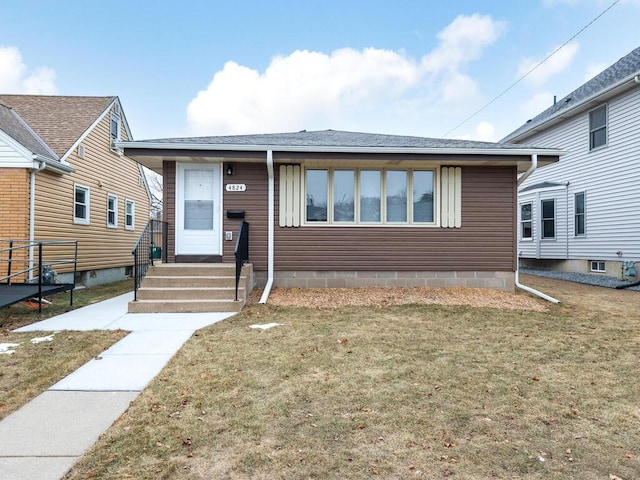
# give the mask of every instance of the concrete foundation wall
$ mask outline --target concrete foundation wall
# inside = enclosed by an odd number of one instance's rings
[[[358,271],[277,271],[274,277],[274,287],[305,288],[348,288],[374,286],[391,287],[456,287],[489,288],[511,292],[515,291],[515,277],[514,272],[456,271],[443,272],[403,271],[382,271],[378,272]],[[256,284],[262,287],[266,284],[267,278],[266,271],[255,272]]]

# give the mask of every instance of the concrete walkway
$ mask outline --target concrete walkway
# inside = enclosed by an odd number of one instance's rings
[[[63,314],[16,330],[18,332],[76,330],[124,330],[133,332],[0,422],[0,480],[60,480],[74,464],[125,411],[136,397],[161,370],[196,330],[230,317],[236,313],[150,314],[127,314],[127,303],[134,298],[131,293]]]

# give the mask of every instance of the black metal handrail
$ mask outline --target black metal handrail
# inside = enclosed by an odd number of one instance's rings
[[[10,286],[16,277],[22,277],[27,276],[27,280],[21,283],[33,283],[35,271],[37,273],[39,312],[42,312],[42,285],[61,285],[64,290],[70,290],[70,305],[73,305],[73,293],[77,271],[78,240],[46,240],[40,241],[18,240],[1,240],[0,244],[7,243],[8,248],[0,248],[0,261],[7,262],[6,276],[0,277],[0,283],[5,283]],[[57,259],[49,257],[43,259],[43,251],[45,247],[64,247],[73,245],[73,258],[61,258]],[[72,283],[55,284],[54,271],[53,267],[59,265],[73,265]],[[14,259],[14,251],[29,250],[28,254],[23,258]],[[13,265],[20,262],[27,263],[26,267],[13,272]],[[33,258],[33,250],[36,246],[38,250],[37,264]],[[3,258],[6,252],[7,258]]]
[[[243,221],[240,227],[238,234],[234,252],[235,256],[236,268],[235,301],[238,301],[238,290],[242,267],[249,260],[249,222]]]
[[[159,220],[151,219],[147,224],[141,233],[132,251],[134,258],[134,301],[137,300],[137,291],[150,266],[154,266],[154,260],[159,259],[166,263],[167,262],[168,228],[168,223]]]

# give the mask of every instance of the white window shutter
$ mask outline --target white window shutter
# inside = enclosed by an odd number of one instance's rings
[[[462,194],[461,190],[462,186],[461,181],[461,167],[441,167],[441,226],[444,228],[461,228],[461,200]]]
[[[299,165],[281,165],[279,171],[280,175],[279,202],[279,225],[282,227],[300,227],[300,198],[301,186],[301,170]]]

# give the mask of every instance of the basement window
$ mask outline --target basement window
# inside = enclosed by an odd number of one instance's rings
[[[590,261],[590,271],[600,273],[606,273],[606,263],[603,261]]]

